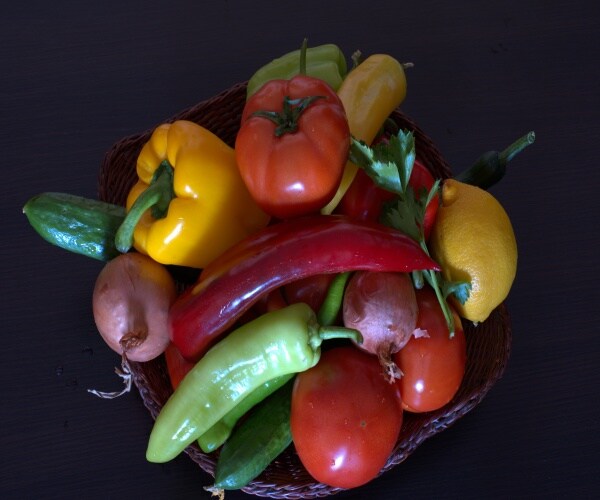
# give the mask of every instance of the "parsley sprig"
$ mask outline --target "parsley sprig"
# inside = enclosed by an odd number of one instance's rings
[[[396,134],[389,137],[389,142],[381,142],[371,147],[360,141],[352,138],[350,150],[350,160],[365,171],[378,186],[394,193],[396,197],[385,204],[382,211],[381,222],[406,234],[418,243],[426,254],[430,256],[424,233],[424,222],[426,209],[429,203],[434,197],[439,196],[440,180],[436,180],[429,192],[425,188],[417,195],[409,184],[416,155],[414,134],[410,131],[398,130]],[[422,288],[425,281],[432,287],[438,299],[448,326],[451,338],[455,332],[453,316],[446,299],[452,294],[463,304],[468,299],[471,287],[469,282],[447,282],[439,272],[430,270],[419,270],[412,273],[413,283],[416,288]]]

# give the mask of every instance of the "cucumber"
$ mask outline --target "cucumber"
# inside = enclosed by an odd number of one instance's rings
[[[292,379],[258,405],[234,431],[229,439],[222,447],[216,467],[214,488],[228,490],[239,489],[245,486],[267,468],[269,464],[291,444],[292,440],[290,425],[291,401],[293,383]]]
[[[268,381],[261,386],[254,390],[229,412],[218,422],[196,440],[200,447],[204,452],[209,453],[215,450],[223,444],[229,437],[234,427],[239,420],[255,406],[277,390],[293,377],[293,374],[287,374],[275,378]]]
[[[47,192],[32,197],[23,207],[23,211],[32,226],[40,236],[50,243],[66,250],[102,261],[107,261],[120,254],[115,245],[115,234],[125,217],[126,211],[124,207],[65,193]]]

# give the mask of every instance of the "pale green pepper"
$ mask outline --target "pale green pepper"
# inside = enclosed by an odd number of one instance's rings
[[[259,386],[277,377],[304,371],[316,365],[320,357],[321,343],[328,338],[351,338],[361,343],[362,337],[358,331],[339,327],[323,327],[319,325],[314,311],[305,303],[297,303],[261,316],[239,327],[211,348],[185,377],[159,413],[151,433],[146,454],[147,461],[161,463],[171,460],[206,432]]]
[[[267,82],[274,79],[289,79],[301,73],[311,77],[318,78],[328,83],[333,89],[337,91],[346,75],[347,67],[345,56],[339,47],[333,44],[326,44],[318,46],[306,48],[305,59],[305,68],[301,68],[302,49],[295,50],[275,59],[255,72],[248,82],[247,93],[247,99]]]

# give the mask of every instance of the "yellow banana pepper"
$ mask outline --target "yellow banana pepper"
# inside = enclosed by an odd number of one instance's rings
[[[138,181],[129,192],[126,205],[128,213],[116,236],[116,246],[122,252],[127,252],[133,246],[140,252],[148,255],[160,263],[202,268],[235,243],[267,225],[270,218],[253,201],[238,171],[234,150],[210,131],[190,121],[180,120],[170,124],[163,124],[156,128],[148,142],[144,145],[138,157],[137,166]]]
[[[347,75],[337,92],[344,106],[348,121],[351,134],[357,139],[369,144],[373,141],[388,117],[404,100],[406,93],[406,78],[403,65],[394,58],[385,54],[375,54],[368,57]],[[349,161],[345,167],[344,173],[339,187],[333,198],[320,212],[328,214],[334,210],[349,187],[356,174],[358,167]]]

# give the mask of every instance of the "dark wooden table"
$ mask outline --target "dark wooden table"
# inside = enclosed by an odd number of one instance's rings
[[[1,147],[3,156],[1,260],[3,358],[1,369],[0,498],[209,498],[202,488],[212,480],[184,456],[164,465],[148,464],[143,456],[152,422],[136,391],[110,402],[90,395],[86,389],[117,390],[121,385],[113,370],[120,358],[106,347],[94,328],[90,293],[101,264],[47,245],[33,231],[20,211],[27,198],[47,190],[96,197],[98,169],[105,153],[121,137],[149,129],[175,113],[249,77],[259,65],[298,46],[306,35],[311,45],[333,41],[349,56],[356,48],[367,54],[384,51],[403,61],[413,61],[404,109],[433,139],[457,173],[486,150],[502,148],[530,129],[537,133],[537,142],[513,162],[505,179],[492,190],[511,216],[519,244],[519,272],[508,300],[515,337],[507,371],[480,406],[448,430],[423,444],[407,461],[366,486],[337,496],[341,498],[596,498],[600,495],[598,391],[600,354],[598,300],[598,170],[600,14],[595,2],[506,1],[502,2],[336,2],[142,2],[122,1],[49,3],[26,0],[3,6],[0,34]],[[234,491],[228,499],[247,497]]]

